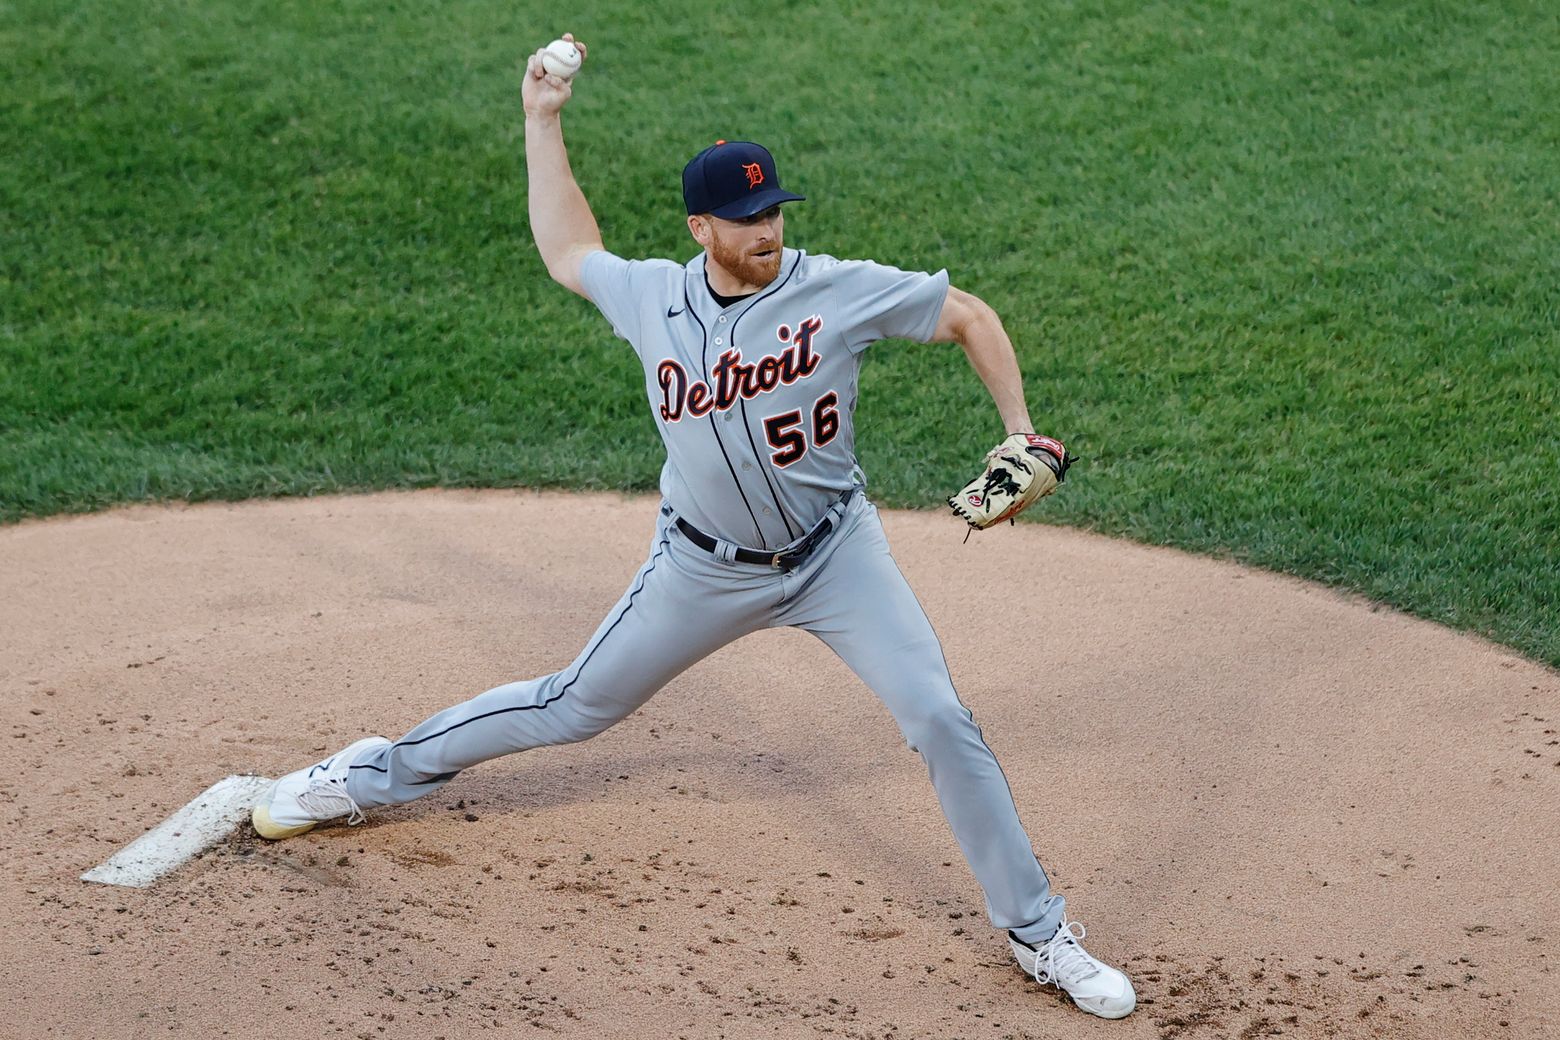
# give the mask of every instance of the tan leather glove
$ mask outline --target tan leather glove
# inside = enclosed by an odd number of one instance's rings
[[[982,530],[1013,518],[1040,498],[1053,492],[1065,478],[1066,471],[1075,459],[1057,439],[1035,434],[1015,433],[985,455],[985,472],[948,499],[953,512],[967,522],[972,529]]]

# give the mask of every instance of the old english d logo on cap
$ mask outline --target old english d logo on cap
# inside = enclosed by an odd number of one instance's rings
[[[760,144],[743,141],[719,141],[694,157],[683,169],[683,192],[686,209],[690,215],[709,214],[722,219],[741,219],[753,216],[781,203],[801,200],[805,197],[782,189],[772,154]]]

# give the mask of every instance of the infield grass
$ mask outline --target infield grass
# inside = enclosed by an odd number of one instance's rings
[[[1549,2],[912,3],[770,4],[760,20],[742,5],[582,3],[572,27],[593,49],[565,121],[576,171],[615,252],[686,258],[677,175],[685,158],[717,137],[766,140],[807,202],[787,210],[790,245],[936,270],[995,305],[1018,345],[1036,421],[1086,457],[1042,518],[1312,577],[1493,638],[1560,666],[1560,118],[1560,12]],[[0,4],[0,521],[146,499],[211,499],[431,484],[651,489],[661,458],[634,358],[588,305],[547,281],[526,230],[517,74],[525,53],[563,30],[554,4],[468,0],[446,3],[22,2]],[[995,412],[956,347],[885,344],[868,353],[859,419],[861,459],[882,502],[935,508],[1000,433]]]

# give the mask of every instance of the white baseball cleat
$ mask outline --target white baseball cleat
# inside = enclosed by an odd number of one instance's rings
[[[1135,1007],[1135,991],[1126,975],[1091,956],[1078,942],[1087,933],[1081,923],[1068,921],[1064,919],[1053,938],[1040,946],[1033,947],[1010,936],[1010,944],[1023,970],[1042,984],[1055,985],[1070,996],[1074,1003],[1084,1011],[1106,1019],[1118,1019],[1127,1016]]]
[[[346,791],[346,780],[350,767],[366,750],[391,743],[383,737],[369,737],[356,742],[334,755],[312,766],[287,774],[276,781],[264,792],[252,811],[251,820],[255,830],[263,839],[278,840],[302,834],[324,821],[346,816],[350,826],[364,821],[363,813]]]

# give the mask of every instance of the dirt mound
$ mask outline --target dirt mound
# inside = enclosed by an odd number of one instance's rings
[[[1095,953],[1133,974],[1141,1008],[1123,1023],[1098,1023],[1024,978],[984,919],[980,895],[938,811],[922,767],[873,696],[811,636],[773,631],[738,642],[687,673],[627,721],[591,742],[489,762],[423,801],[271,846],[241,834],[145,891],[84,884],[77,877],[229,773],[282,773],[369,732],[396,736],[432,712],[502,682],[552,671],[572,659],[645,556],[657,507],[653,499],[501,492],[424,492],[187,508],[134,508],[0,529],[0,708],[6,730],[1,784],[5,1033],[18,1036],[461,1037],[528,1026],[576,1036],[1111,1037],[1115,1038],[1560,1036],[1560,898],[1560,677],[1506,650],[1293,580],[1065,530],[1023,524],[970,539],[944,514],[883,513],[895,554],[942,636],[955,680],[1007,772],[1028,831]],[[1045,661],[1015,661],[1008,651],[1018,626]]]

